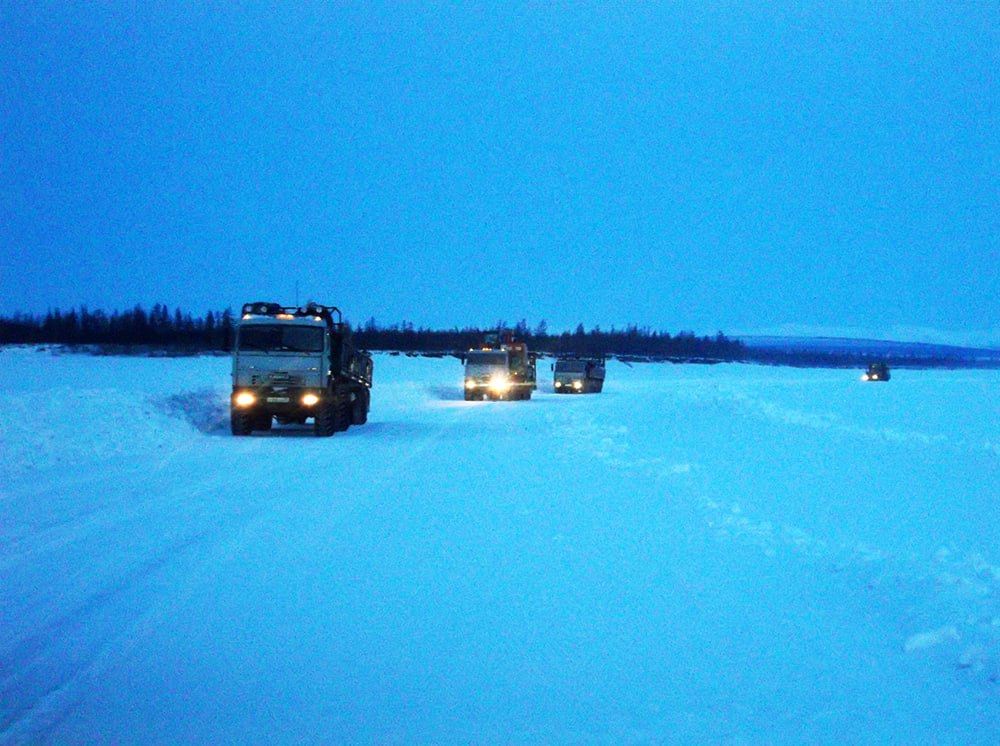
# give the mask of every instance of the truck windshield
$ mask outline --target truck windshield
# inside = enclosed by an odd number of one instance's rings
[[[504,351],[475,351],[467,353],[467,364],[474,365],[503,366],[507,366],[507,353]]]
[[[582,373],[586,371],[586,363],[582,361],[556,361],[555,372],[560,373]]]
[[[318,327],[274,324],[275,325],[257,324],[240,327],[238,346],[242,350],[309,352],[321,352],[323,348],[323,329]]]

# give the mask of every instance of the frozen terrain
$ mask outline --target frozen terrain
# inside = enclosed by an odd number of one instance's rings
[[[610,363],[605,394],[563,398],[544,385],[530,402],[463,402],[458,361],[377,355],[370,424],[323,440],[295,427],[242,439],[228,433],[228,358],[178,359],[98,357],[8,348],[0,352],[0,741],[12,743],[483,742],[612,743],[660,742],[996,743],[1000,738],[1000,371],[897,371],[889,384],[863,384],[858,371]]]

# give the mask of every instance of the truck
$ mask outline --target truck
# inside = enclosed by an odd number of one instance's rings
[[[367,421],[370,406],[373,366],[371,355],[355,347],[349,324],[344,323],[338,307],[310,303],[302,307],[286,307],[268,301],[244,304],[236,329],[232,356],[231,433],[236,436],[246,436],[254,431],[270,431],[275,420],[280,424],[304,424],[311,418],[315,436],[326,437]]]
[[[530,400],[532,393],[536,388],[536,355],[529,352],[525,343],[515,341],[510,331],[487,334],[481,348],[468,350],[463,356],[464,368],[464,397],[466,401],[481,400],[485,398],[492,400]]]
[[[867,381],[885,382],[890,380],[891,374],[889,367],[885,362],[875,362],[868,365],[866,372],[862,375],[862,380]]]
[[[563,394],[574,393],[600,393],[603,389],[605,377],[605,361],[603,357],[587,357],[574,356],[559,358],[552,367],[554,372],[553,381],[554,392]]]

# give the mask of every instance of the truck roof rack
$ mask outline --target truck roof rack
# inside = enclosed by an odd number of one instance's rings
[[[263,316],[303,318],[310,317],[325,320],[329,326],[343,326],[342,312],[335,306],[327,306],[311,302],[302,307],[285,307],[277,303],[266,302],[245,303],[242,308],[243,319],[249,316]],[[336,320],[333,318],[336,313]]]

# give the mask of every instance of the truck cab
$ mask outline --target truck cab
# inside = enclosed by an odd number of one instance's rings
[[[891,377],[889,366],[883,362],[877,362],[869,365],[866,371],[862,376],[862,380],[876,382],[883,381],[889,381]]]
[[[558,359],[553,366],[553,388],[556,393],[601,393],[605,378],[605,363],[603,358],[566,357]]]
[[[481,348],[467,351],[463,356],[464,366],[464,397],[466,401],[486,399],[494,400],[528,400],[536,387],[536,366],[535,355],[529,352],[523,342],[515,342],[511,336],[487,335],[486,340]]]
[[[471,350],[466,353],[464,374],[465,386],[465,401],[481,399],[485,396],[492,398],[500,398],[510,391],[509,368],[509,357],[507,351],[503,350],[483,349],[485,350]]]
[[[234,435],[246,435],[255,430],[270,430],[275,419],[281,424],[302,424],[312,418],[316,435],[330,435],[353,424],[364,424],[369,410],[372,363],[369,354],[354,349],[349,327],[343,322],[338,308],[313,304],[300,308],[290,308],[271,303],[245,304],[236,332],[233,354],[231,412],[231,427]]]

